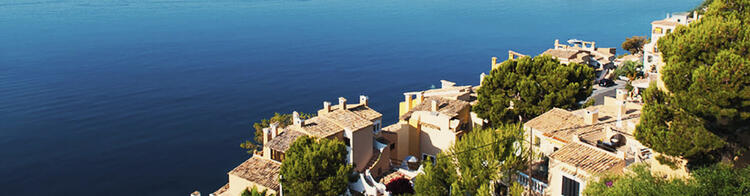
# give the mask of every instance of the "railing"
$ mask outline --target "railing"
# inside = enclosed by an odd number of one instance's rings
[[[529,186],[529,179],[531,179],[531,190],[542,195],[544,195],[546,190],[548,186],[547,184],[539,180],[532,178],[531,178],[527,175],[519,171],[517,172],[518,176],[516,180],[517,180],[522,186],[527,187]]]

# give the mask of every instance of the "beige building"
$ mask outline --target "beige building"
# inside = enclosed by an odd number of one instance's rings
[[[323,107],[317,112],[317,116],[309,119],[302,119],[297,112],[293,112],[293,124],[281,129],[275,122],[269,128],[265,128],[263,138],[264,144],[262,153],[255,155],[236,168],[229,172],[229,183],[213,194],[219,196],[225,195],[232,196],[238,195],[244,190],[255,186],[262,190],[267,190],[271,193],[278,193],[282,186],[278,184],[278,174],[280,166],[290,145],[298,138],[305,135],[317,138],[323,138],[341,140],[346,144],[348,153],[346,162],[354,165],[357,172],[370,174],[372,170],[375,175],[380,175],[390,169],[390,148],[391,142],[381,135],[382,115],[368,106],[368,97],[361,96],[358,104],[348,104],[346,98],[340,97],[338,105],[333,105],[329,102],[323,102]]]
[[[476,100],[475,87],[469,86],[455,86],[455,82],[441,81],[442,85],[440,89],[433,89],[424,91],[404,93],[405,97],[404,101],[399,104],[399,122],[384,129],[388,133],[394,135],[396,143],[394,152],[391,158],[396,162],[403,160],[410,155],[419,158],[419,160],[425,160],[428,156],[433,158],[440,152],[448,149],[465,133],[469,131],[473,128],[473,124],[470,104]]]
[[[591,42],[576,40],[568,41],[575,44],[572,46],[558,43],[560,41],[555,39],[554,48],[546,50],[542,55],[549,55],[558,59],[561,63],[566,64],[573,62],[577,63],[590,65],[599,68],[612,67],[616,58],[616,48],[597,48],[595,42]]]
[[[652,32],[650,42],[644,45],[643,52],[644,50],[643,69],[646,74],[657,76],[655,77],[649,77],[656,79],[657,86],[663,90],[665,90],[663,82],[660,74],[664,64],[661,53],[658,48],[658,40],[662,37],[672,32],[676,28],[681,25],[686,26],[699,19],[697,12],[693,12],[692,17],[690,17],[690,13],[685,12],[683,13],[677,13],[670,15],[668,13],[665,19],[654,21],[651,23],[652,27],[651,32]]]
[[[531,142],[533,150],[549,160],[543,168],[548,172],[544,175],[533,175],[537,177],[542,176],[539,180],[546,184],[541,187],[547,187],[535,191],[551,195],[579,195],[586,186],[586,182],[601,174],[611,172],[619,173],[627,166],[634,163],[645,162],[651,158],[650,150],[642,145],[634,138],[633,133],[640,118],[641,104],[629,102],[625,100],[627,94],[624,89],[617,89],[617,98],[605,97],[604,105],[591,106],[580,110],[571,111],[555,108],[525,123],[524,128],[527,134],[526,138]]]

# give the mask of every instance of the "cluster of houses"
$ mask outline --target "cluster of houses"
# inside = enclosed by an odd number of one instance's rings
[[[362,95],[356,103],[340,97],[336,105],[324,101],[316,116],[308,119],[302,119],[297,112],[293,112],[293,124],[286,127],[273,124],[263,130],[263,149],[228,173],[228,183],[210,195],[217,196],[238,196],[245,190],[255,187],[270,194],[281,195],[284,185],[279,183],[279,171],[286,152],[294,140],[302,136],[340,140],[347,146],[348,155],[345,162],[354,165],[358,176],[357,180],[349,185],[349,195],[389,195],[384,184],[395,178],[412,179],[421,173],[421,161],[434,160],[437,154],[446,150],[474,128],[483,126],[485,121],[472,112],[471,108],[477,101],[476,91],[482,86],[458,86],[454,83],[443,80],[440,88],[404,93],[404,100],[399,103],[398,123],[383,126],[383,115],[369,106],[369,97]],[[518,171],[514,179],[528,188],[527,193],[537,195],[580,195],[588,181],[606,173],[626,173],[629,165],[648,162],[652,170],[675,176],[688,175],[683,164],[677,170],[660,164],[652,158],[659,154],[644,146],[634,138],[633,133],[640,119],[642,104],[624,89],[617,89],[615,97],[605,97],[604,104],[591,106],[573,111],[555,108],[524,123],[526,143],[539,158],[533,160],[529,171]],[[558,58],[562,63],[576,62],[590,65],[603,69],[616,63],[615,48],[597,48],[594,42],[575,40],[569,45],[560,44],[556,39],[554,47],[542,53]],[[672,31],[677,25],[685,25],[698,19],[697,14],[690,17],[683,12],[652,23],[652,41],[644,47],[644,69],[654,74],[658,82],[658,72],[663,64],[656,46],[658,38]],[[525,55],[509,51],[509,59]],[[497,58],[493,57],[491,67],[497,67]],[[650,76],[645,83],[652,82]]]

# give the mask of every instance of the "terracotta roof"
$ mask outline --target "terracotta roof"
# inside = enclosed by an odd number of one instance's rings
[[[578,127],[584,124],[583,117],[576,115],[569,111],[563,109],[557,108],[553,108],[552,110],[548,111],[543,114],[532,119],[525,123],[524,126],[532,128],[536,131],[540,131],[546,133],[560,130],[564,130]]]
[[[311,135],[318,138],[323,138],[337,133],[343,131],[343,128],[328,120],[318,116],[304,121],[304,125],[300,127],[293,125],[289,126],[291,129]]]
[[[286,130],[281,133],[266,144],[269,148],[282,152],[286,152],[289,148],[292,142],[293,142],[299,137],[307,135],[303,133],[298,131],[290,130]]]
[[[382,114],[364,105],[359,105],[355,107],[347,107],[350,108],[349,111],[353,112],[358,115],[365,119],[372,121],[382,117]]]
[[[653,21],[651,24],[656,25],[673,26],[677,26],[679,24],[678,22],[664,19],[664,20]]]
[[[228,173],[230,175],[234,175],[247,180],[266,187],[270,189],[278,191],[279,189],[279,185],[278,181],[279,177],[279,173],[281,164],[277,162],[270,160],[265,159],[255,156],[253,156],[238,166]]]
[[[578,50],[562,49],[549,49],[542,53],[542,55],[548,55],[562,59],[569,59],[574,58],[574,56],[578,53],[583,51]]]
[[[595,149],[595,147],[577,143],[571,143],[564,146],[560,149],[549,156],[552,159],[560,161],[593,174],[604,172],[619,166],[625,166],[625,160],[617,158],[616,156],[601,150]]]
[[[226,184],[213,193],[213,195],[218,196],[222,194],[228,190],[229,186],[228,182],[227,184]]]
[[[374,123],[370,121],[349,110],[334,110],[334,111],[322,114],[320,117],[330,121],[342,128],[342,129],[347,128],[354,131],[364,128],[373,124]]]
[[[437,112],[448,116],[453,117],[457,116],[460,111],[466,107],[470,107],[469,102],[458,100],[453,100],[444,98],[436,97],[428,97],[421,103],[416,105],[409,111],[400,117],[400,119],[406,119],[410,118],[414,111],[431,111],[431,104],[432,100],[437,101],[438,108]]]

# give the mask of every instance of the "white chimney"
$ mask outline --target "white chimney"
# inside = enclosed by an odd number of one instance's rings
[[[323,108],[324,112],[331,112],[331,103],[327,101],[324,101],[323,104]]]
[[[622,122],[623,119],[626,115],[627,110],[625,101],[617,101],[617,116],[617,126],[619,127],[623,127]]]
[[[584,119],[586,124],[588,125],[592,125],[598,123],[598,111],[596,110],[592,111],[586,110],[585,116]]]
[[[412,108],[412,95],[410,94],[406,94],[405,92],[404,97],[405,95],[405,100],[407,107],[408,105],[408,110],[411,110]]]
[[[699,12],[695,11],[693,13],[693,20],[697,20],[698,18],[698,13]]]
[[[491,66],[493,66],[490,68],[494,68],[496,66],[497,62],[497,57],[492,57],[491,60],[492,58],[491,62]]]
[[[268,144],[268,142],[272,140],[271,132],[270,128],[263,128],[263,144],[262,155],[265,159],[266,158],[270,159],[271,150],[270,149],[267,144]]]
[[[419,92],[416,97],[417,101],[417,104],[421,104],[424,100],[424,91],[420,92]]]
[[[619,101],[625,101],[628,93],[627,93],[626,89],[620,88],[621,89],[616,89],[616,99]]]
[[[360,103],[360,105],[368,106],[368,97],[364,95],[360,95],[359,99]]]
[[[431,103],[431,111],[433,112],[437,112],[438,108],[438,104],[436,100],[432,100]]]
[[[298,112],[296,111],[294,111],[293,114],[293,124],[296,126],[304,126],[304,120],[301,119]]]
[[[346,102],[347,100],[343,97],[339,97],[338,99],[339,103],[339,107],[344,110],[347,110]]]
[[[480,81],[479,85],[481,86],[485,77],[486,77],[486,75],[484,72],[480,74]]]
[[[274,122],[270,124],[271,139],[275,138],[279,133],[278,127],[279,129],[279,124],[278,122]]]

